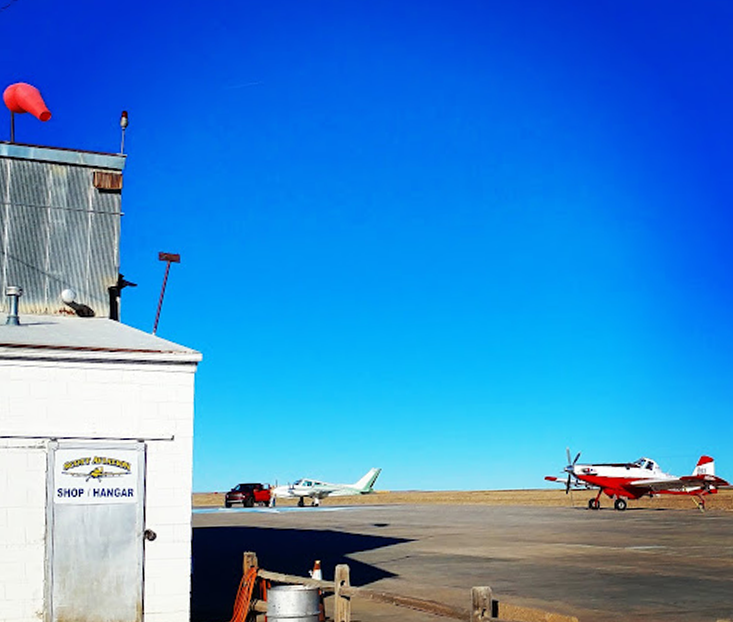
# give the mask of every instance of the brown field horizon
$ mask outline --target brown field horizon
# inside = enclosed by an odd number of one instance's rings
[[[575,490],[568,494],[562,489],[517,489],[519,490],[437,491],[422,491],[418,490],[400,491],[381,490],[365,495],[338,497],[327,497],[321,501],[321,506],[415,504],[420,505],[490,505],[513,506],[578,507],[587,507],[588,502],[596,493],[589,490]],[[628,508],[671,509],[698,511],[693,497],[685,495],[659,495],[652,498],[647,497],[629,501]],[[706,511],[733,511],[733,490],[722,490],[715,494],[705,496]],[[194,492],[192,498],[193,508],[224,507],[224,492]],[[297,499],[277,499],[277,505],[285,507],[297,505]],[[601,509],[613,509],[613,502],[605,495],[601,497]]]

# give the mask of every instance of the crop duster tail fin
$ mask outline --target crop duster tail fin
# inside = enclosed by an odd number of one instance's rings
[[[693,472],[693,476],[704,475],[715,475],[714,460],[711,456],[701,456]]]

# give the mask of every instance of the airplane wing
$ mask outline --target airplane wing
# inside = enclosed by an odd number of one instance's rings
[[[576,477],[575,479],[571,480],[570,489],[575,490],[591,490],[599,487],[577,479]],[[557,482],[566,485],[567,483],[567,477],[546,476],[543,478],[547,481]]]
[[[683,482],[693,483],[691,485],[701,485],[708,488],[731,488],[730,483],[723,479],[714,475],[708,474],[700,474],[698,475],[684,476],[680,478]]]
[[[360,494],[360,492],[352,489],[345,488],[343,489],[336,489],[328,492],[329,495],[334,497],[349,496],[355,496]]]
[[[646,489],[652,491],[693,489],[698,488],[727,488],[731,485],[725,480],[716,476],[707,474],[684,476],[677,478],[647,479],[635,480],[628,484],[634,487]]]

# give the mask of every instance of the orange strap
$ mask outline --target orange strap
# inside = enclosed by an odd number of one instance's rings
[[[253,567],[249,569],[247,573],[241,579],[235,600],[233,614],[230,622],[245,622],[249,611],[253,589],[256,581],[258,569]]]

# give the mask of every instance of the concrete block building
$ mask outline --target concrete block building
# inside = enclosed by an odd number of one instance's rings
[[[124,281],[118,273],[122,178],[125,156],[0,143],[0,410],[0,622],[138,622],[189,621],[194,378],[201,353],[120,323],[119,300]]]

